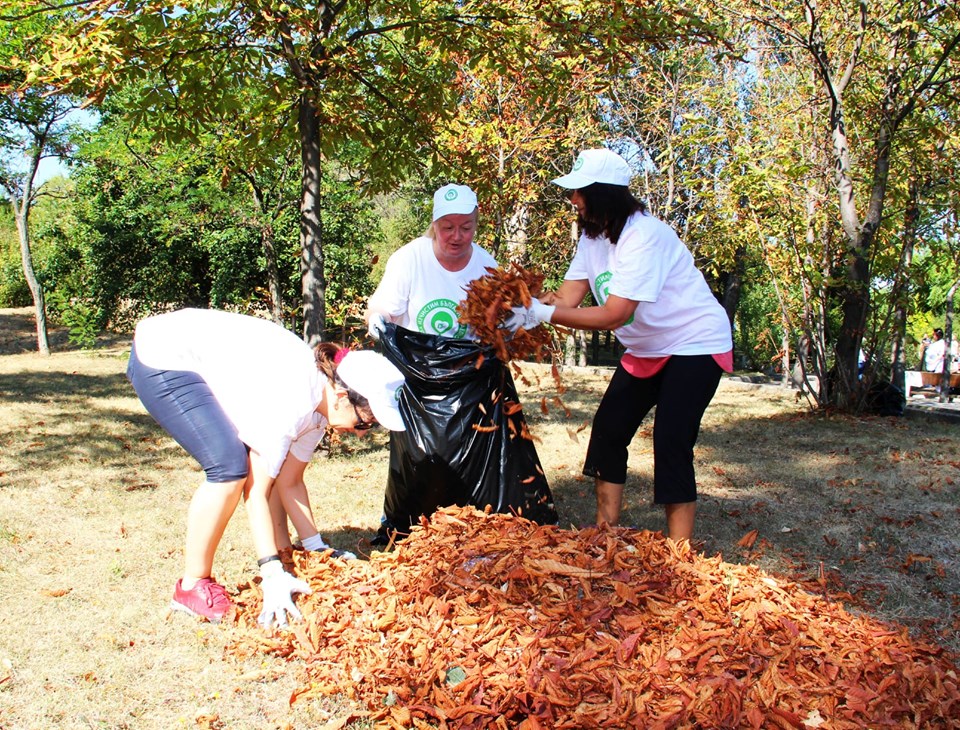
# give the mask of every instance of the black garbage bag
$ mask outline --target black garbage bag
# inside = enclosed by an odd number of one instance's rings
[[[491,349],[471,340],[449,338],[412,331],[390,323],[380,338],[380,349],[402,372],[406,380],[398,402],[407,431],[390,433],[390,463],[379,542],[396,532],[402,538],[423,514],[429,516],[440,506],[469,505],[498,512],[517,514],[542,524],[556,524],[558,520],[551,493],[533,442],[519,434],[527,432],[522,410],[504,407],[506,403],[519,403],[516,387],[506,363],[496,358]]]

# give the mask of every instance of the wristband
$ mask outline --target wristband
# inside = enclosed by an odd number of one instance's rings
[[[258,559],[257,563],[258,567],[262,567],[266,564],[275,561],[280,561],[279,555],[275,554]]]

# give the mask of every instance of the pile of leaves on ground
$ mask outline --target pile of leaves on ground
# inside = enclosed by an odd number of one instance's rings
[[[345,695],[355,701],[356,714],[383,728],[801,728],[960,727],[960,689],[957,662],[938,646],[912,640],[904,629],[848,612],[843,606],[748,566],[732,565],[673,543],[658,533],[606,527],[569,530],[535,524],[523,519],[456,507],[440,510],[390,553],[373,553],[368,560],[338,561],[324,555],[295,553],[295,571],[310,582],[314,593],[299,600],[304,619],[285,632],[257,628],[261,593],[251,585],[241,589],[231,651],[243,657],[268,652],[289,660],[303,678],[291,702],[319,696]]]

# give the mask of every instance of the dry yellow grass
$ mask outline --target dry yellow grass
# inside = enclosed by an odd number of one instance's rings
[[[338,716],[336,706],[287,702],[297,681],[290,667],[270,656],[239,661],[222,656],[230,631],[168,613],[167,603],[179,572],[186,505],[201,475],[194,463],[146,415],[124,377],[127,341],[118,338],[89,353],[70,350],[60,339],[49,358],[17,350],[10,342],[32,343],[30,333],[4,334],[18,312],[0,309],[0,379],[0,728],[196,727],[216,717],[222,728],[315,728]],[[817,587],[821,572],[831,592],[847,592],[875,617],[902,622],[957,651],[960,637],[955,618],[960,600],[960,498],[960,440],[957,426],[905,419],[833,418],[808,414],[789,391],[725,381],[706,417],[697,456],[701,498],[697,532],[703,550],[732,562],[749,562]],[[528,365],[532,383],[518,383],[563,526],[588,524],[593,512],[592,486],[578,475],[589,429],[572,436],[591,416],[609,373],[590,369],[564,371],[570,419],[557,410],[544,417],[537,406],[542,395],[552,396],[552,380]],[[365,440],[346,439],[335,455],[319,455],[306,475],[323,534],[335,545],[352,549],[378,525],[387,463],[384,433]],[[661,512],[650,506],[651,439],[642,431],[632,446],[625,524],[661,530]],[[251,579],[256,569],[243,513],[234,516],[217,556],[217,577],[229,588]],[[736,543],[754,528],[759,536],[749,551]]]

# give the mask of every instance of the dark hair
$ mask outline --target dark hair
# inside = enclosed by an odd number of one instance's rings
[[[943,330],[940,328],[935,328],[933,331],[935,335],[936,335],[938,339],[942,339],[944,335],[943,334]]]
[[[318,368],[332,383],[345,389],[350,403],[355,407],[364,421],[375,422],[376,420],[368,401],[365,397],[349,387],[336,373],[337,365],[337,355],[345,348],[337,344],[329,342],[321,342],[314,349],[316,363]]]
[[[637,211],[646,213],[646,206],[634,197],[627,186],[604,183],[594,183],[578,190],[585,202],[586,215],[580,214],[578,218],[581,229],[589,238],[597,238],[605,235],[612,243],[616,244],[628,218]]]

